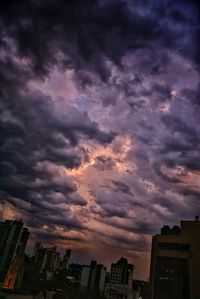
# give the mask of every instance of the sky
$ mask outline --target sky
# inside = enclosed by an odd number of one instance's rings
[[[164,224],[177,225],[181,219],[193,219],[200,211],[200,79],[199,75],[200,51],[199,33],[200,34],[198,1],[144,0],[87,0],[83,1],[45,0],[23,0],[19,1],[3,0],[0,5],[0,100],[1,118],[0,147],[1,153],[0,182],[1,219],[22,219],[31,230],[30,248],[37,239],[47,246],[57,245],[59,249],[72,248],[72,260],[87,264],[92,258],[108,266],[122,256],[135,265],[135,278],[145,279],[149,278],[149,266],[152,235],[158,233]]]

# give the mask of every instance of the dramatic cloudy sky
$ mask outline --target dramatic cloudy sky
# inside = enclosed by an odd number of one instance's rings
[[[20,1],[2,0],[0,6],[0,55],[1,163],[0,167],[1,177],[1,218],[22,218],[31,231],[31,245],[37,239],[48,245],[57,244],[60,249],[73,248],[73,260],[85,263],[92,259],[108,264],[123,255],[136,265],[135,278],[148,278],[151,238],[157,232],[163,224],[179,224],[179,220],[191,218],[200,211],[200,91],[199,68],[200,59],[199,42],[199,12],[198,1],[150,0],[87,0],[83,1],[45,0],[28,0]]]

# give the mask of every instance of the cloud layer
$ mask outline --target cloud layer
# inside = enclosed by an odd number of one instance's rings
[[[123,255],[136,265],[136,277],[147,278],[151,237],[164,224],[178,224],[181,218],[193,218],[198,211],[200,190],[200,125],[199,38],[199,8],[196,1],[83,1],[31,1],[2,1],[0,13],[0,40],[1,154],[1,209],[3,217],[22,217],[31,230],[33,239],[39,239],[48,244],[56,244],[63,248],[72,247],[75,259],[84,262],[94,258],[107,264]]]

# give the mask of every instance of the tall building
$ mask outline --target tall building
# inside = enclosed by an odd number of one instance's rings
[[[181,221],[181,227],[175,226],[172,228],[165,226],[161,229],[161,234],[153,236],[152,242],[151,261],[150,279],[151,283],[151,299],[200,299],[200,282],[199,278],[200,272],[200,223],[199,218],[197,215],[194,220]]]
[[[40,243],[36,242],[33,253],[34,255],[34,259],[35,263],[40,270],[46,270],[50,271],[55,270],[59,268],[60,258],[60,254],[57,250],[56,246],[54,247],[47,248],[43,247]]]
[[[35,262],[37,261],[39,252],[41,251],[39,250],[43,248],[43,247],[40,242],[35,242],[35,243],[32,256],[33,257]]]
[[[67,249],[62,261],[62,269],[68,269],[70,256],[71,254],[71,249]]]
[[[106,268],[101,264],[97,264],[97,262],[95,261],[91,261],[90,266],[83,266],[81,275],[80,284],[80,285],[82,288],[86,288],[93,291],[96,290],[98,290],[102,292],[104,291],[105,280],[106,274]]]
[[[0,242],[0,282],[3,283],[3,288],[10,289],[14,289],[19,281],[21,275],[22,275],[24,259],[26,245],[28,240],[29,234],[28,229],[24,225],[22,221],[13,220],[7,220],[0,223],[0,237],[1,235]]]
[[[105,297],[108,299],[119,299],[117,298],[123,299],[127,299],[132,298],[133,294],[133,275],[134,265],[130,264],[128,264],[128,262],[126,258],[121,257],[117,262],[118,263],[112,263],[111,266],[111,270],[109,279],[109,283],[106,284],[105,289]]]

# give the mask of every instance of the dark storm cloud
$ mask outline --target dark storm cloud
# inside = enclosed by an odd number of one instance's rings
[[[127,212],[121,207],[117,207],[115,206],[111,203],[102,203],[101,206],[100,210],[92,209],[92,213],[93,212],[99,215],[104,218],[105,217],[109,217],[107,218],[114,217],[125,218],[127,216]]]
[[[198,3],[194,1],[120,1],[88,0],[84,1],[42,0],[15,1],[9,0],[0,3],[0,62],[1,160],[0,164],[1,184],[1,198],[14,209],[14,213],[21,212],[27,225],[33,228],[35,235],[47,242],[50,236],[58,242],[64,240],[83,242],[89,236],[90,226],[97,222],[98,229],[102,230],[101,225],[107,225],[111,230],[127,232],[127,238],[117,234],[109,235],[105,232],[100,232],[107,238],[106,242],[120,247],[141,251],[148,248],[148,240],[140,236],[155,233],[163,222],[173,223],[175,218],[192,216],[199,205],[199,189],[196,182],[191,177],[198,177],[200,168],[199,161],[199,87],[197,81],[197,72],[199,68],[199,22]],[[59,97],[50,91],[48,83],[52,85],[51,76],[56,72],[63,75],[66,98]],[[72,101],[68,83],[73,85],[77,92]],[[74,232],[85,232],[85,238],[70,235],[70,228]],[[91,203],[87,197],[87,190],[91,190]],[[80,185],[84,189],[80,195]],[[47,89],[41,89],[47,84]]]
[[[200,103],[200,84],[196,90],[189,89],[187,88],[188,89],[183,89],[181,92],[181,96],[182,96],[188,99],[188,101],[193,101],[191,102],[195,105],[198,105],[199,107]]]
[[[53,64],[57,63],[80,70],[82,68],[95,71],[99,74],[102,80],[107,80],[110,74],[109,69],[105,61],[105,57],[119,65],[121,57],[129,50],[148,47],[152,41],[170,47],[179,49],[179,44],[184,43],[181,33],[187,25],[188,22],[193,25],[195,31],[195,25],[196,13],[192,17],[184,10],[182,10],[179,3],[173,4],[169,1],[159,3],[155,1],[150,6],[148,2],[142,6],[129,3],[128,1],[109,1],[105,2],[97,1],[87,1],[83,3],[80,1],[68,2],[60,0],[58,1],[20,1],[20,4],[12,1],[4,1],[1,5],[1,22],[3,30],[6,34],[14,39],[17,45],[19,56],[28,58],[33,71],[39,76],[43,76],[51,70]],[[173,18],[179,13],[185,21],[177,29],[176,24],[180,24],[180,18]],[[194,44],[194,49],[190,47],[190,56],[197,50]],[[174,22],[174,27],[169,26],[168,21]],[[153,72],[158,72],[158,67],[155,65]],[[142,9],[147,11],[145,15],[141,13]],[[195,13],[195,7],[190,10]]]
[[[170,153],[177,153],[178,151],[178,156],[176,156],[173,158],[167,157],[163,158],[163,165],[166,165],[167,167],[174,168],[179,165],[179,166],[183,166],[186,170],[192,171],[196,171],[200,170],[199,152],[198,148],[196,151],[192,149],[187,147],[187,149],[183,144],[182,146],[178,143],[176,143],[172,146],[167,144],[166,147],[165,153],[168,153],[170,156]]]
[[[117,222],[113,220],[108,218],[106,221],[107,224],[113,224],[111,225],[117,228],[127,230],[127,234],[129,232],[135,233],[139,235],[144,234],[152,234],[156,231],[157,227],[156,225],[151,223],[151,224],[138,219],[133,219],[129,218],[127,223],[123,223]]]
[[[157,204],[163,207],[165,207],[171,211],[171,210],[175,209],[176,204],[172,202],[167,198],[163,197],[161,197],[157,198],[159,197],[155,198],[152,200],[152,203]]]
[[[64,203],[68,205],[75,205],[84,206],[88,203],[77,192],[77,186],[66,175],[63,170],[59,170],[59,166],[71,169],[79,167],[83,163],[88,160],[87,150],[80,143],[81,140],[89,139],[94,140],[102,144],[106,144],[112,141],[116,134],[112,132],[104,132],[96,121],[91,121],[87,113],[78,111],[75,107],[64,104],[64,99],[60,98],[56,101],[38,90],[33,91],[29,91],[26,85],[27,81],[33,78],[31,70],[26,65],[20,64],[12,54],[8,52],[5,56],[5,59],[1,58],[1,80],[0,84],[1,88],[1,133],[0,137],[1,141],[1,191],[2,199],[6,200],[11,203],[14,207],[22,211],[27,224],[37,222],[37,214],[43,215],[48,214],[55,213],[55,208],[60,217],[60,225],[65,217],[59,210],[59,204]],[[42,216],[41,226],[44,221],[57,223],[56,219],[50,217],[45,220],[45,216]],[[45,205],[50,201],[52,205]],[[74,220],[71,220],[72,225]]]
[[[134,256],[137,256],[137,253],[140,252],[145,252],[149,249],[149,245],[147,239],[142,236],[141,236],[138,238],[134,238],[127,235],[127,236],[122,235],[118,234],[113,234],[112,237],[112,244],[110,244],[109,235],[104,232],[101,235],[101,244],[104,244],[112,248],[112,250],[114,249],[118,251],[122,251],[123,252],[126,248],[126,251],[130,251]]]
[[[126,183],[119,181],[113,181],[115,180],[112,181],[114,185],[118,190],[119,191],[123,193],[130,194],[128,195],[133,195],[132,191],[131,190],[130,185],[129,187]]]
[[[162,120],[166,126],[167,129],[172,131],[172,129],[175,134],[176,132],[181,135],[185,138],[187,142],[193,143],[194,146],[195,144],[195,143],[199,141],[198,134],[195,129],[189,125],[180,118],[177,117],[173,115],[164,115],[162,118]]]
[[[193,197],[197,199],[199,201],[200,193],[200,191],[199,190],[195,190],[191,188],[186,188],[184,187],[180,189],[180,193],[181,193],[185,196]],[[199,202],[198,203],[197,207],[198,209]]]
[[[167,180],[171,182],[178,183],[181,181],[181,177],[178,177],[176,173],[166,173],[166,170],[163,170],[163,166],[169,169],[174,170],[178,167],[183,167],[187,171],[199,171],[199,145],[200,147],[199,130],[198,125],[195,124],[198,123],[198,116],[194,114],[193,119],[182,119],[178,117],[173,114],[169,114],[161,117],[161,121],[165,124],[166,130],[166,136],[162,138],[162,142],[157,149],[157,153],[159,154],[160,158],[154,164],[154,168],[157,174],[161,176],[163,180]]]
[[[168,86],[164,84],[154,84],[152,88],[152,92],[154,95],[156,101],[158,102],[162,101],[161,102],[169,101],[170,98],[171,100],[171,88]]]
[[[172,137],[167,139],[166,138],[165,143],[163,147],[163,148],[159,151],[163,154],[171,152],[185,152],[192,149],[192,144],[187,143],[183,143],[183,141],[181,142],[180,140],[180,142],[175,139],[175,138]]]
[[[84,239],[80,237],[64,236],[60,235],[62,234],[57,234],[52,231],[51,234],[51,238],[52,238],[50,241],[49,236],[49,232],[44,232],[45,231],[41,232],[38,232],[37,234],[37,238],[38,238],[44,242],[48,243],[52,243],[55,244],[54,242],[58,242],[62,240],[67,241],[73,241],[80,242],[84,242]],[[53,243],[52,240],[54,240],[54,241]]]

